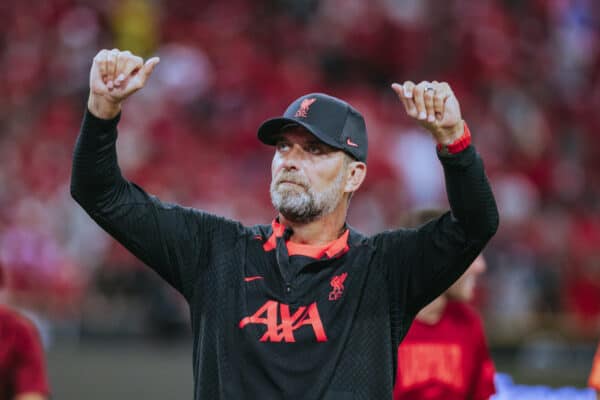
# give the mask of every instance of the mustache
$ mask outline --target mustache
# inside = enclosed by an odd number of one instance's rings
[[[275,184],[278,185],[284,182],[289,182],[303,187],[306,188],[309,186],[307,180],[302,176],[303,175],[286,172],[282,172],[279,177],[275,180]]]

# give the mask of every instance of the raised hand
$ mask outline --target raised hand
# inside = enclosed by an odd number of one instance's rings
[[[392,88],[398,96],[402,102],[408,115],[416,120],[433,135],[437,142],[443,144],[450,144],[462,136],[464,128],[459,103],[449,85],[445,82],[432,81],[434,82],[423,81],[416,85],[412,81],[407,81],[402,84],[396,83],[392,84]]]
[[[154,68],[161,60],[157,57],[151,58],[144,63],[142,58],[133,54],[129,51],[121,51],[117,49],[105,50],[100,51],[94,58],[90,74],[90,96],[88,102],[88,108],[96,117],[107,119],[115,117],[120,111],[122,102],[145,85]]]

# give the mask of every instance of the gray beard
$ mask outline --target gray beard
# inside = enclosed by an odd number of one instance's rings
[[[342,189],[344,172],[343,168],[332,184],[322,192],[315,192],[301,175],[283,172],[277,180],[273,179],[270,186],[271,201],[276,210],[284,216],[287,220],[298,223],[308,223],[333,212],[340,202],[343,196]],[[281,184],[281,180],[288,180],[299,184],[300,186],[288,184]]]

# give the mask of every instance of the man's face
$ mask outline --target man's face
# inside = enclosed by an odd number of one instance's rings
[[[271,200],[275,208],[287,219],[294,222],[307,223],[315,220],[334,211],[343,198],[346,181],[346,169],[345,154],[320,141],[304,128],[299,126],[284,130],[277,140],[275,153],[272,163],[272,179],[270,187]]]
[[[473,262],[466,271],[446,292],[449,298],[461,301],[470,301],[473,297],[478,276],[485,272],[486,268],[486,262],[482,255],[479,255]]]

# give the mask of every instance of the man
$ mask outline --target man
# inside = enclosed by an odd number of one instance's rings
[[[39,335],[34,325],[27,319],[15,311],[3,305],[0,305],[0,400],[44,400],[48,398],[49,388],[44,359],[44,355]],[[0,287],[3,283],[2,269],[0,266]]]
[[[498,228],[497,208],[479,157],[470,143],[470,134],[462,119],[458,102],[447,83],[427,82],[392,85],[409,115],[419,121],[437,140],[453,212],[417,230],[397,230],[366,237],[348,227],[345,222],[350,197],[361,185],[366,175],[367,137],[363,117],[346,102],[323,94],[309,94],[294,101],[280,118],[268,120],[257,130],[260,141],[276,147],[271,167],[271,197],[278,214],[271,225],[246,226],[200,211],[163,203],[121,177],[115,151],[116,129],[123,100],[145,85],[159,59],[146,60],[116,49],[99,51],[91,68],[88,106],[74,154],[71,194],[95,221],[184,295],[189,303],[194,340],[194,361],[195,399],[391,399],[395,371],[396,349],[418,311],[450,286],[472,262]]]
[[[485,259],[480,254],[460,278],[445,292],[419,311],[413,323],[398,350],[398,366],[393,399],[450,400],[487,400],[495,392],[494,383],[494,365],[490,356],[480,318],[474,310],[465,304],[473,298],[477,277],[485,271],[486,267]],[[402,226],[415,228],[444,214],[442,210],[431,210],[417,211],[406,216]]]

